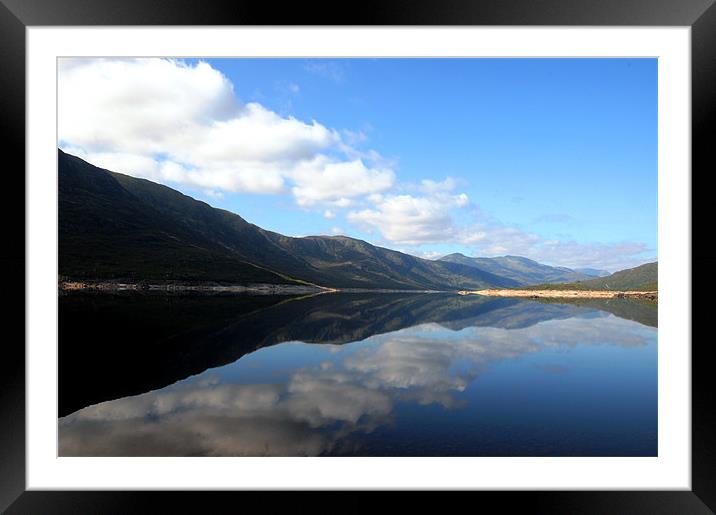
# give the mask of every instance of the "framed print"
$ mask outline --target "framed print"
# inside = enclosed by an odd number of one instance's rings
[[[2,7],[3,89],[7,154],[18,158],[7,174],[20,207],[7,204],[6,220],[26,216],[4,258],[12,291],[23,291],[7,312],[7,321],[25,322],[4,363],[2,506],[10,513],[153,510],[172,492],[194,489],[197,504],[208,495],[236,496],[255,490],[468,490],[516,507],[523,502],[542,511],[708,513],[714,509],[713,419],[705,338],[696,336],[707,309],[700,277],[715,258],[691,234],[703,219],[703,177],[713,166],[710,148],[714,111],[716,9],[709,0],[669,4],[570,2],[471,2],[368,5],[349,19],[324,10],[318,25],[310,10],[263,11],[252,5],[181,3],[172,7],[68,1],[23,3],[5,0]]]

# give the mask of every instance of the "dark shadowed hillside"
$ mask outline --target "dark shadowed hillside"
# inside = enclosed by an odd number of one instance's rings
[[[181,222],[174,216],[143,201],[123,187],[114,175],[67,154],[59,152],[59,274],[74,278],[148,280],[210,281],[246,283],[291,283],[295,281],[250,263],[204,235],[189,223]],[[188,204],[202,204],[186,197]]]
[[[233,213],[210,206],[163,185],[98,168],[78,158],[59,151],[59,274],[70,278],[185,281],[208,281],[239,284],[258,283],[309,283],[328,287],[433,290],[450,290],[518,286],[516,281],[465,264],[427,260],[372,245],[354,238],[318,236],[295,238],[264,230]]]

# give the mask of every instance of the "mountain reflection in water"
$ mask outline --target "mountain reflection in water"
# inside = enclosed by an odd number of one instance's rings
[[[562,456],[569,455],[654,456],[657,449],[657,305],[628,299],[559,303],[438,294],[350,294],[321,294],[309,298],[230,296],[73,295],[60,298],[60,406],[59,455],[160,456],[305,456],[309,455],[430,456]]]

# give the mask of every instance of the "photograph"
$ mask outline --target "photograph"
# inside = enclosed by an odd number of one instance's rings
[[[340,57],[57,57],[57,456],[71,457],[659,457],[658,415],[659,59],[650,57]]]

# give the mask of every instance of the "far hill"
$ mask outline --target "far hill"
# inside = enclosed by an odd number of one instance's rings
[[[546,289],[569,290],[639,291],[658,291],[658,262],[654,262],[641,265],[637,267],[616,272],[608,276],[604,277],[571,283],[559,284],[546,284],[531,286],[525,289],[545,290]]]
[[[440,261],[452,262],[474,267],[487,272],[514,280],[521,286],[548,283],[565,283],[589,279],[598,275],[601,271],[595,270],[590,273],[579,272],[565,267],[555,267],[542,264],[527,258],[516,256],[507,256],[490,258],[482,257],[468,257],[460,253],[455,253],[440,258]]]
[[[59,274],[71,279],[149,281],[213,282],[237,284],[267,283],[274,284],[309,284],[339,288],[368,288],[422,290],[452,290],[518,286],[518,281],[458,263],[427,260],[373,245],[361,240],[339,236],[315,236],[296,238],[265,230],[228,211],[214,208],[164,185],[98,168],[77,157],[58,151],[59,213]]]

